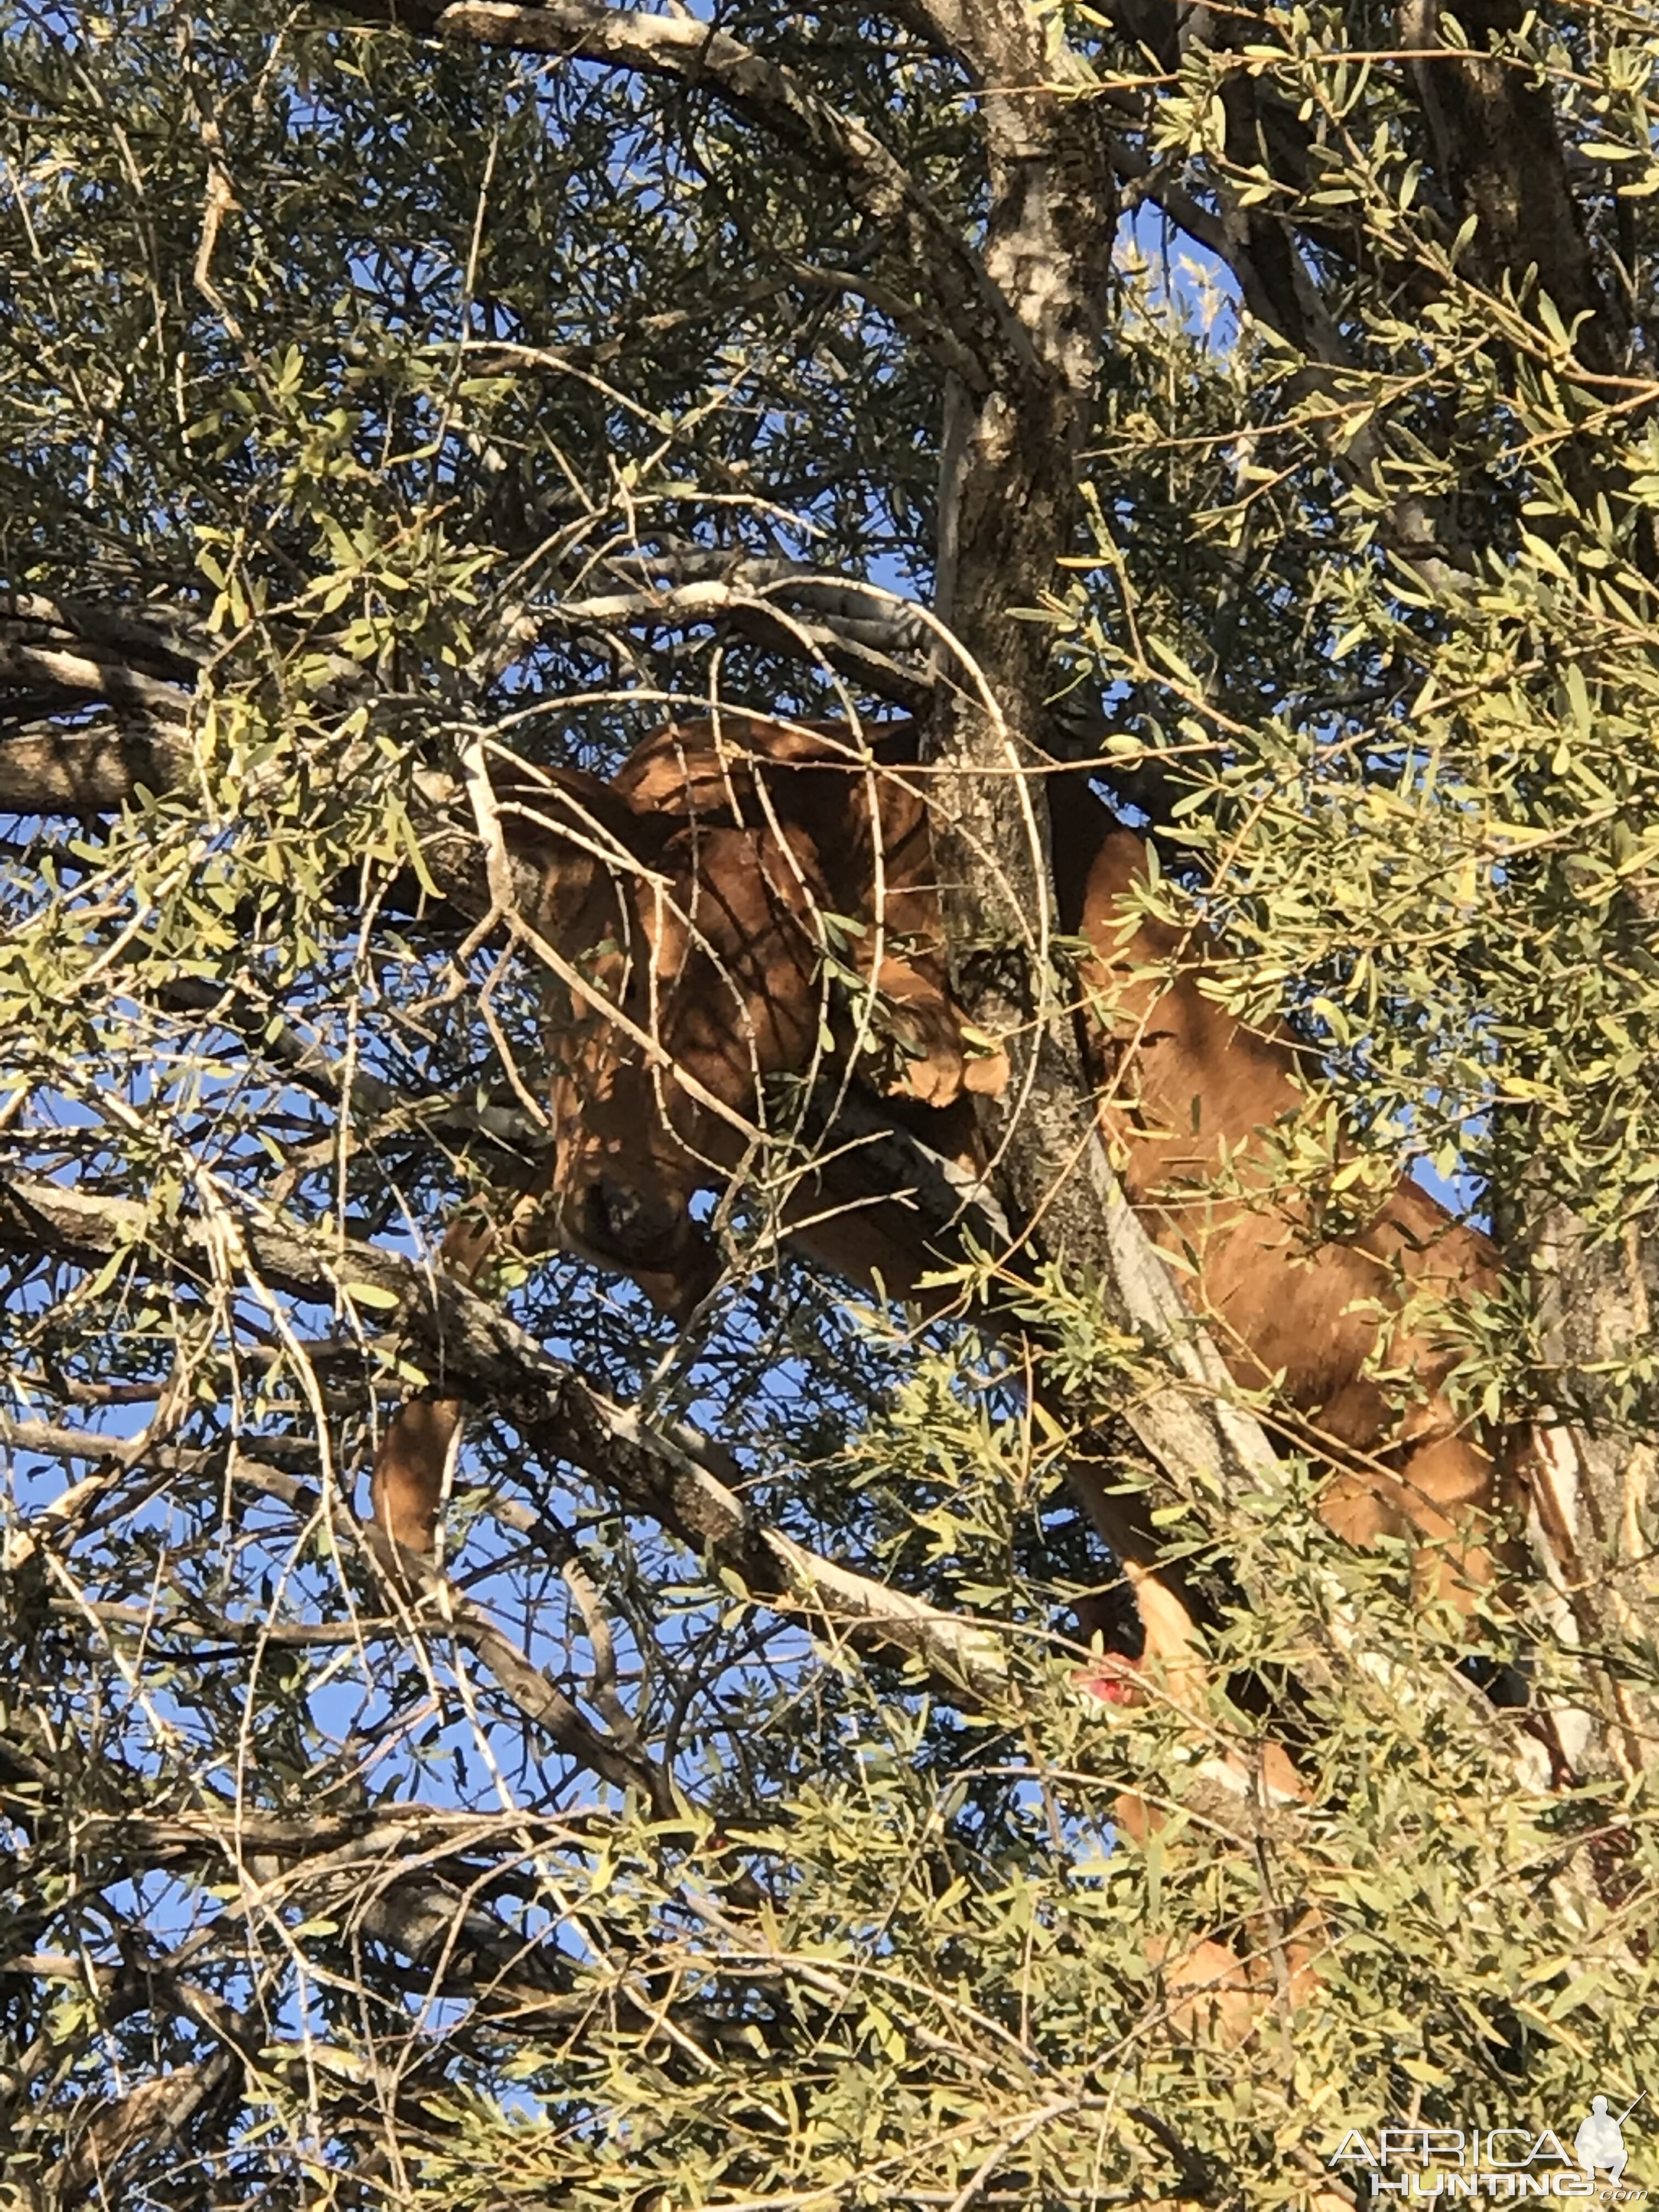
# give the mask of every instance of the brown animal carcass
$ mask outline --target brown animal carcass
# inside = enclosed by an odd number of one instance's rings
[[[764,1166],[780,1133],[776,1116],[825,1074],[880,1089],[936,1150],[971,1162],[975,1143],[969,1093],[998,1093],[1007,1079],[1002,1051],[972,1028],[951,997],[925,794],[912,731],[856,743],[851,731],[730,714],[715,721],[668,726],[640,745],[609,784],[567,771],[500,781],[497,795],[509,843],[541,872],[530,933],[547,957],[555,1157],[546,1181],[495,1231],[525,1251],[556,1244],[629,1273],[665,1311],[684,1318],[718,1280],[719,1257],[691,1213],[694,1195]],[[1322,1231],[1304,1196],[1275,1175],[1273,1133],[1302,1107],[1301,1051],[1287,1029],[1247,1029],[1205,991],[1214,941],[1146,911],[1146,851],[1075,777],[1050,815],[1060,923],[1085,945],[1079,1012],[1103,1133],[1155,1241],[1184,1263],[1183,1287],[1241,1385],[1262,1391],[1333,1468],[1323,1509],[1334,1530],[1361,1545],[1393,1534],[1418,1545],[1423,1577],[1463,1601],[1491,1576],[1495,1460],[1443,1388],[1458,1353],[1432,1322],[1435,1306],[1493,1287],[1492,1251],[1408,1178],[1346,1234]],[[415,1550],[429,1550],[455,1402],[426,1401],[398,1417],[376,1461],[374,1510],[386,1531]],[[784,1205],[784,1224],[846,1273],[905,1295],[931,1261],[894,1207],[812,1221],[809,1181]],[[1139,1589],[1150,1656],[1173,1657],[1188,1634],[1183,1608]],[[473,1273],[491,1246],[474,1223],[446,1239],[447,1262]],[[1381,1376],[1411,1378],[1402,1411]]]

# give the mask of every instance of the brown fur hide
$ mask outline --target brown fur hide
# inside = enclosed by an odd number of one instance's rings
[[[501,1237],[523,1253],[558,1245],[629,1273],[664,1311],[684,1318],[719,1279],[719,1255],[691,1217],[693,1194],[773,1165],[809,1085],[826,1073],[883,1091],[936,1152],[977,1162],[970,1092],[999,1093],[1008,1067],[998,1044],[974,1031],[951,999],[922,778],[908,729],[859,747],[849,732],[729,714],[716,723],[672,725],[643,742],[609,785],[573,772],[526,773],[497,792],[508,842],[542,872],[532,928],[552,956],[547,1003],[556,1155],[546,1182],[490,1230],[470,1214],[446,1239],[445,1263],[474,1275]],[[1333,1530],[1361,1545],[1390,1534],[1416,1541],[1421,1576],[1464,1601],[1493,1571],[1488,1526],[1498,1488],[1492,1455],[1444,1395],[1456,1352],[1433,1325],[1435,1304],[1493,1287],[1491,1249],[1408,1179],[1344,1234],[1322,1227],[1307,1196],[1275,1176],[1273,1133],[1303,1103],[1298,1049],[1287,1029],[1247,1030],[1205,989],[1215,941],[1145,912],[1146,851],[1076,777],[1050,812],[1061,927],[1085,942],[1079,1018],[1103,1127],[1127,1188],[1241,1385],[1268,1390],[1297,1439],[1332,1464],[1323,1510]],[[374,1512],[383,1529],[411,1549],[430,1550],[455,1402],[416,1400],[392,1424],[374,1468]],[[908,1296],[930,1261],[896,1206],[817,1221],[810,1175],[785,1200],[784,1225],[845,1273]],[[1182,1607],[1137,1583],[1150,1656],[1174,1657],[1189,1633]]]

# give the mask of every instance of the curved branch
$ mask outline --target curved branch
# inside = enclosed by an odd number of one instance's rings
[[[943,1695],[992,1700],[1006,1689],[1007,1667],[994,1634],[813,1553],[760,1519],[722,1475],[736,1476],[716,1446],[683,1423],[650,1428],[637,1413],[602,1396],[482,1297],[450,1279],[434,1279],[416,1262],[352,1239],[325,1245],[267,1220],[243,1224],[250,1261],[270,1285],[315,1304],[349,1301],[353,1284],[396,1297],[398,1324],[441,1372],[446,1385],[501,1409],[539,1454],[580,1468],[629,1510],[647,1514],[674,1538],[736,1576],[757,1601],[826,1618],[840,1631],[919,1659]],[[0,1250],[54,1255],[78,1265],[97,1265],[125,1250],[145,1272],[207,1264],[207,1232],[198,1222],[179,1223],[169,1251],[154,1233],[148,1210],[136,1201],[21,1180],[0,1186]],[[467,1641],[476,1624],[457,1620],[456,1632]],[[499,1653],[473,1646],[492,1668]]]

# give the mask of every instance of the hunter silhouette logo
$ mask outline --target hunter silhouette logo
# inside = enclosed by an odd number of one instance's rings
[[[1608,2114],[1607,2097],[1599,2094],[1593,2098],[1590,2115],[1583,2121],[1574,2139],[1574,2153],[1581,2167],[1592,2174],[1598,2169],[1607,2169],[1610,2184],[1616,2188],[1620,2185],[1628,2155],[1623,2140],[1622,2125],[1645,2094],[1644,2091],[1615,2118]]]
[[[1521,2126],[1470,2129],[1384,2127],[1372,2141],[1358,2130],[1350,2130],[1327,2160],[1359,2188],[1361,2171],[1368,2173],[1370,2200],[1395,2194],[1413,2198],[1595,2197],[1623,2203],[1646,2197],[1647,2191],[1623,2182],[1628,2157],[1623,2127],[1647,2094],[1642,2092],[1614,2116],[1606,2095],[1595,2095],[1568,2149],[1554,2130]]]

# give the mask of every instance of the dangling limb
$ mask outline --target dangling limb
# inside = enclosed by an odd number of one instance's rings
[[[409,1398],[393,1417],[376,1453],[369,1486],[373,1522],[396,1545],[422,1555],[432,1554],[452,1454],[458,1449],[465,1405],[458,1396],[428,1393]],[[451,1223],[440,1245],[437,1264],[442,1272],[471,1285],[504,1251],[527,1255],[544,1248],[544,1177],[520,1197],[505,1222],[495,1223],[471,1206]]]
[[[405,1401],[394,1417],[376,1454],[369,1489],[374,1522],[394,1544],[422,1555],[432,1554],[451,1452],[457,1443],[463,1415],[463,1402],[457,1397],[416,1396]]]

